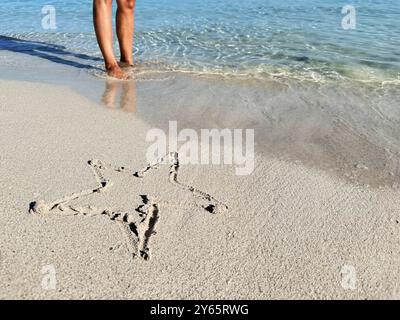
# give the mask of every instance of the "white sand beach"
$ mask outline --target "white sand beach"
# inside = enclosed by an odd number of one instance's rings
[[[0,69],[0,271],[0,299],[47,299],[144,299],[369,299],[400,299],[400,220],[399,159],[398,92],[374,100],[362,94],[368,91],[302,84],[295,88],[284,84],[210,78],[179,74],[138,75],[137,80],[128,84],[107,82],[72,67],[62,66],[39,58],[9,53],[18,64],[7,66],[7,54],[3,54]],[[177,121],[180,128],[255,128],[255,169],[251,175],[237,176],[232,165],[181,165],[177,169],[165,164],[141,177],[132,174],[146,168],[147,132],[153,128],[166,129],[170,120]],[[31,202],[42,200],[52,205],[74,193],[79,194],[63,207],[29,211]],[[43,286],[43,280],[49,267],[55,271],[56,287],[50,289]],[[110,184],[101,193],[92,191],[101,184],[102,178]],[[221,205],[220,210],[206,210],[208,205]],[[128,217],[115,214],[131,210]],[[346,286],[349,275],[356,279]],[[100,181],[96,181],[95,172],[100,173]],[[148,249],[150,256],[139,254]],[[117,95],[124,93],[121,103]]]

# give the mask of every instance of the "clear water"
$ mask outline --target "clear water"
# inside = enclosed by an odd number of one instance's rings
[[[362,81],[400,82],[400,0],[354,0],[350,3],[356,7],[357,26],[355,30],[344,30],[341,23],[344,16],[340,9],[350,1],[333,0],[138,0],[136,11],[136,31],[135,54],[138,61],[153,67],[195,72],[230,74],[255,77],[281,77],[322,80],[327,79],[346,79]],[[92,1],[72,0],[2,0],[0,11],[0,35],[32,41],[38,41],[65,46],[65,51],[100,57],[92,26]],[[41,8],[50,2],[55,6],[57,15],[57,30],[52,31],[44,30],[41,25],[42,17]],[[0,49],[10,49],[4,41],[0,41]],[[93,65],[100,65],[100,61],[88,61]]]

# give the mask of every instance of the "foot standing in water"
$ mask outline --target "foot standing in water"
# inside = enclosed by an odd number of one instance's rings
[[[113,45],[112,11],[112,6],[113,0],[93,0],[93,14],[94,26],[98,43],[105,61],[105,67],[108,75],[112,77],[125,80],[129,79],[129,75],[120,67],[133,66],[133,46],[134,24],[134,12],[136,0],[116,0],[117,4],[116,23],[116,29],[120,51],[120,62],[118,63],[114,54]]]

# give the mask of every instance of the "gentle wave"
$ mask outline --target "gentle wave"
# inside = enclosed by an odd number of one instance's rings
[[[178,72],[209,76],[213,75],[233,78],[267,80],[290,80],[320,82],[320,83],[338,81],[356,81],[362,83],[378,85],[400,85],[400,72],[393,69],[387,71],[368,66],[362,67],[356,65],[334,64],[329,64],[322,61],[307,60],[307,64],[286,65],[270,63],[243,63],[236,65],[230,63],[217,65],[191,59],[174,61],[174,57],[169,57],[165,54],[161,55],[148,52],[149,49],[142,51],[136,47],[137,65],[135,71],[138,75],[147,73],[164,72]],[[73,58],[82,62],[82,66],[86,66],[90,73],[99,76],[104,76],[102,58],[98,50],[94,35],[90,34],[66,34],[54,33],[48,34],[38,33],[12,34],[6,35],[16,43],[20,40],[27,41],[33,50],[44,51],[48,48],[59,48],[51,52],[55,56],[60,55],[67,60]],[[10,50],[12,44],[4,49]],[[6,62],[12,65],[12,60]],[[221,56],[221,60],[228,59]],[[151,60],[156,55],[157,59]],[[5,46],[3,42],[3,50]]]

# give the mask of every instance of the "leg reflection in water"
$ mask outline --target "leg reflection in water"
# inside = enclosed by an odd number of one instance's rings
[[[107,107],[111,109],[117,109],[117,102],[118,98],[117,96],[120,91],[119,107],[122,111],[132,113],[136,113],[136,82],[132,79],[128,81],[122,81],[107,79],[105,83],[105,89],[104,93],[102,97],[102,103]]]

